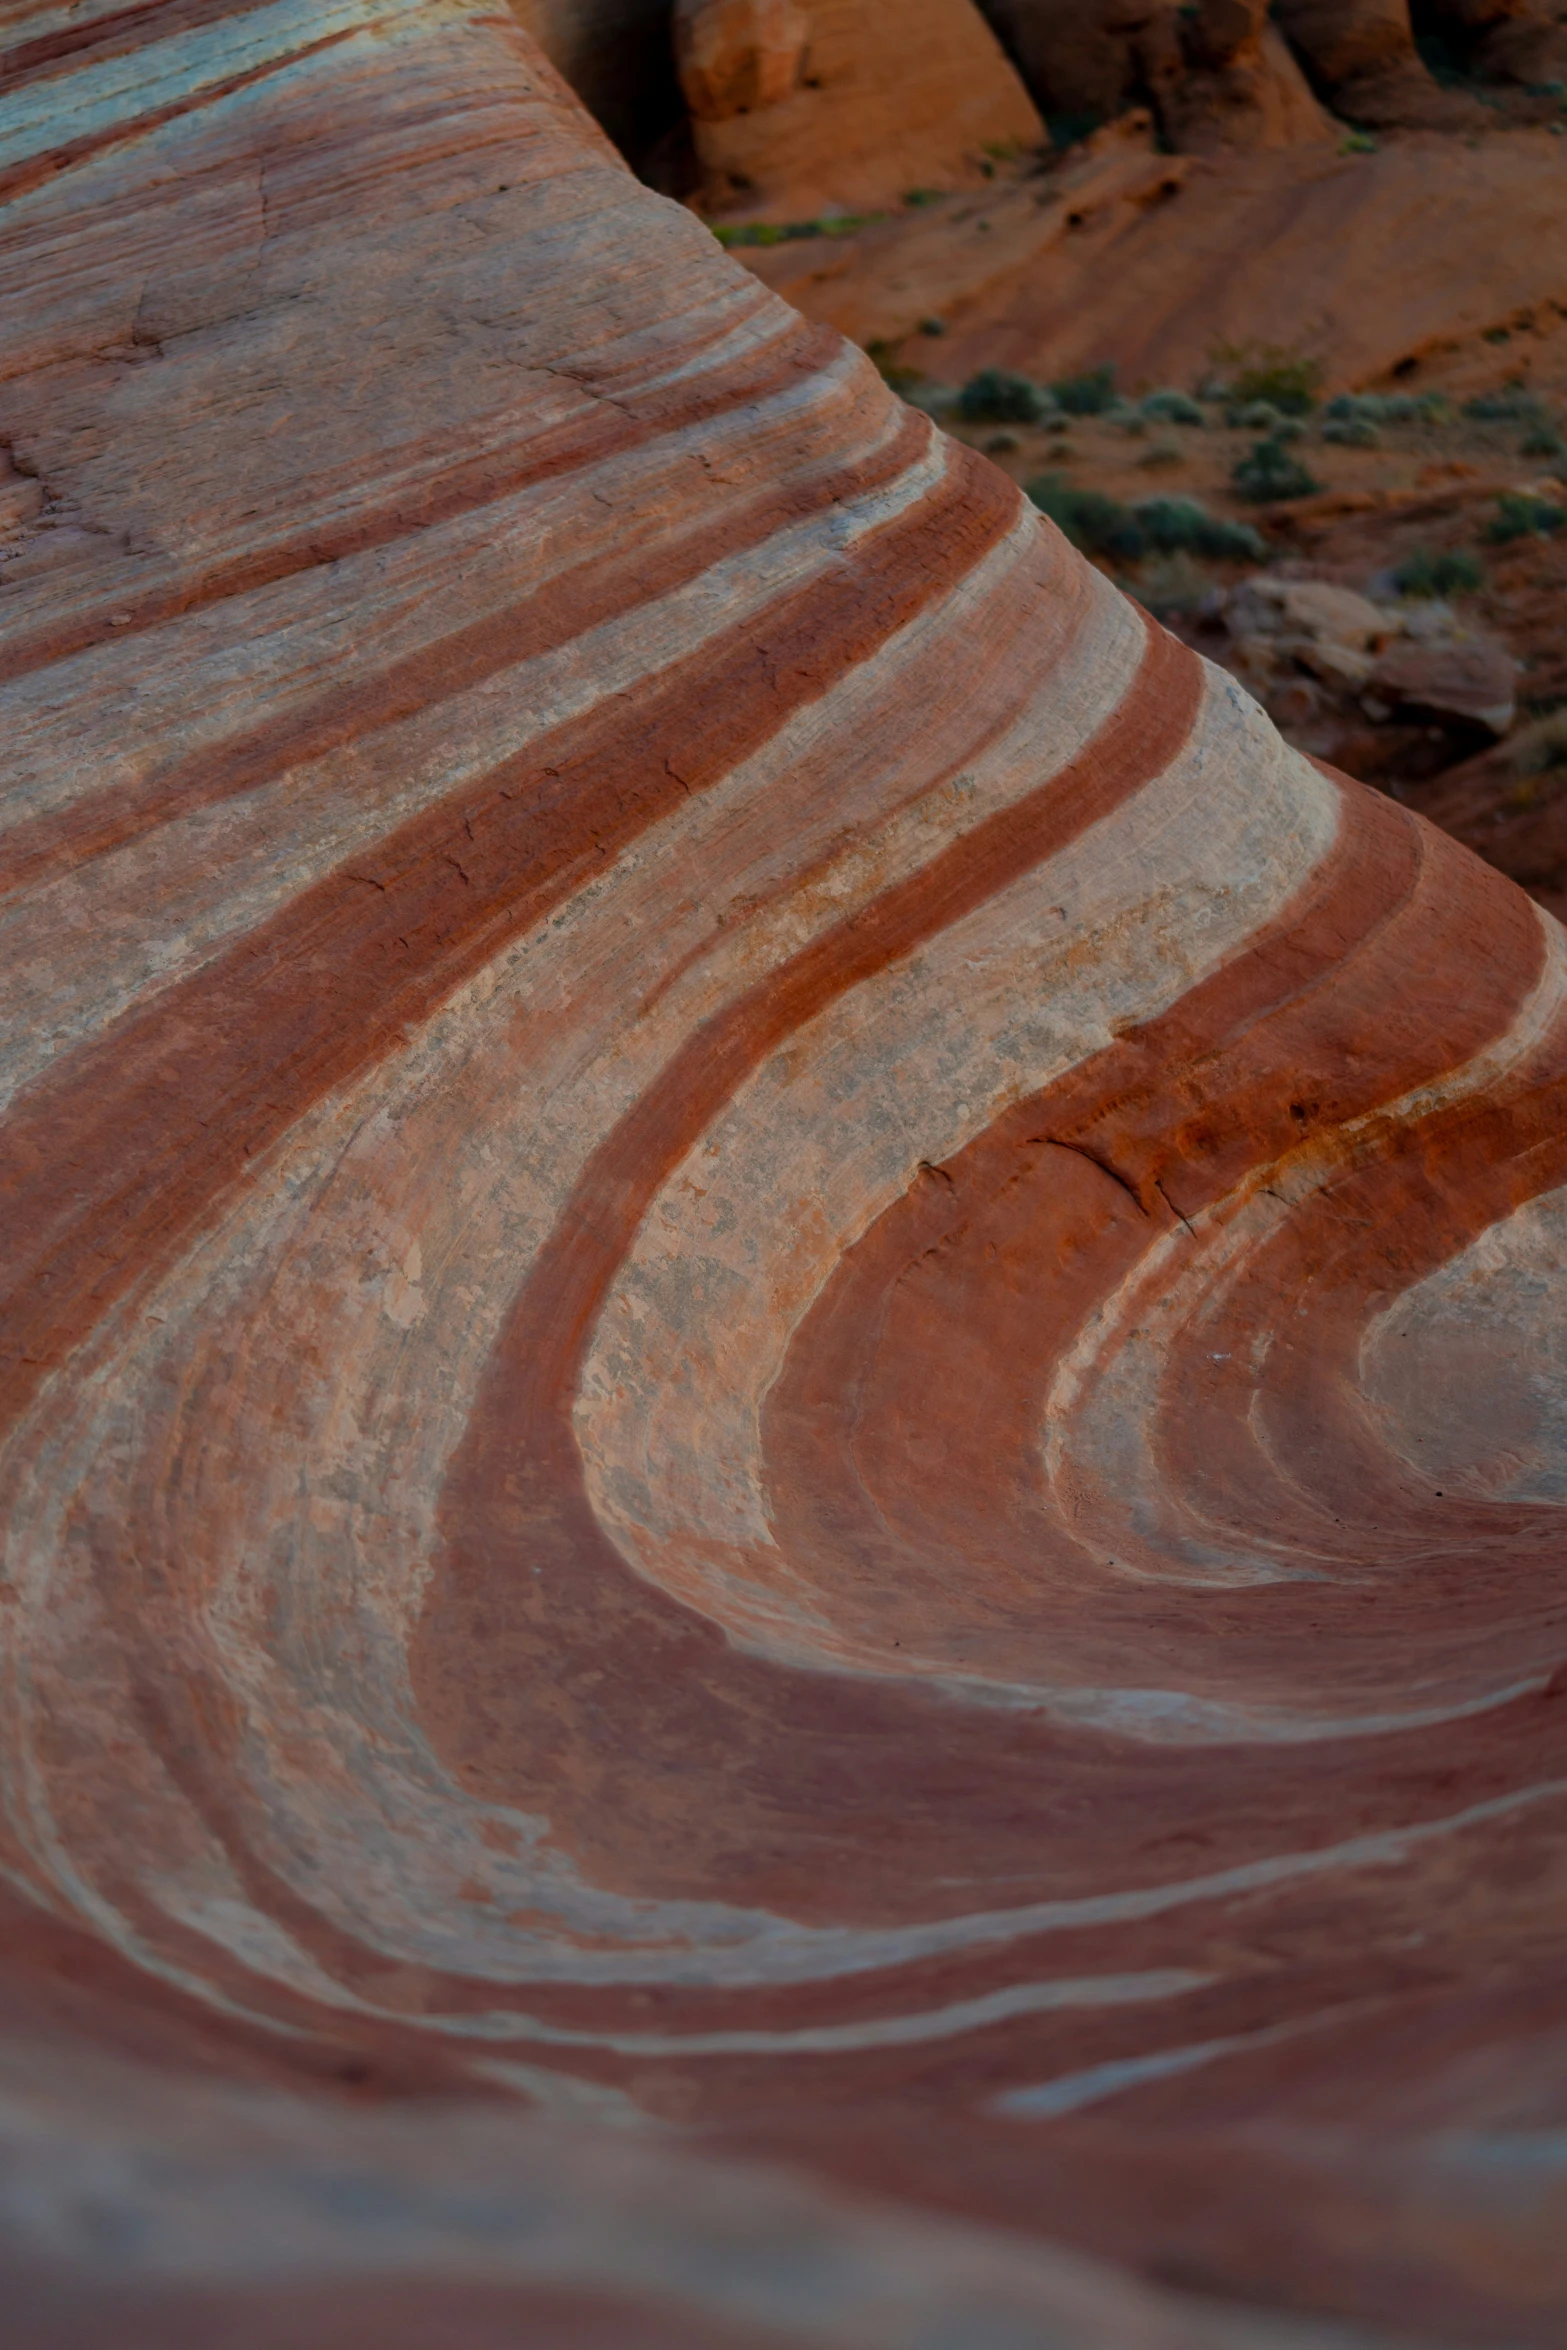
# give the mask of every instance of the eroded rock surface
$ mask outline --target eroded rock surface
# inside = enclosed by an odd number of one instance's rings
[[[1085,567],[1014,490],[631,179],[511,18],[433,0],[10,12],[4,68],[0,438],[10,453],[0,632],[7,710],[5,989],[0,2227],[13,2340],[80,2345],[625,2344],[1201,2343],[1554,2338],[1564,2303],[1562,1904],[1567,938],[1508,882],[1406,812],[1290,751],[1248,698]]]
[[[1065,125],[1105,121],[1132,104],[1152,104],[1174,143],[1195,152],[1314,143],[1327,135],[1325,122],[1293,56],[1270,21],[1266,0],[1202,0],[1200,5],[1178,6],[1175,0],[1091,0],[1089,5],[1067,7],[1054,0],[982,0],[986,11],[1045,112]]]
[[[971,0],[676,0],[673,32],[707,209],[786,219],[893,203],[909,192],[980,184],[984,168],[1041,140],[1043,127],[1025,89]]]

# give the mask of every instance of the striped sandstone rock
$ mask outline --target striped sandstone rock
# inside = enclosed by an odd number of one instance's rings
[[[1546,2341],[1563,2307],[1563,1248],[1567,1238],[1567,937],[1508,883],[1396,806],[1303,762],[1244,697],[1086,568],[1013,491],[633,181],[508,14],[432,0],[170,0],[140,8],[10,6],[0,140],[0,671],[5,699],[0,1933],[0,2227],[13,2340],[79,2344],[614,2344],[1343,2342],[1347,2324],[1460,2340]],[[1192,2290],[1321,2320],[1227,2316]]]

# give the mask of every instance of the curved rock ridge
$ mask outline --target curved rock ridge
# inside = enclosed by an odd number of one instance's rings
[[[985,2308],[985,2342],[1222,2340],[1193,2291],[1446,2340],[1554,2340],[1567,2296],[1561,1986],[1567,938],[1509,883],[1402,809],[1302,760],[1247,699],[1085,566],[1014,490],[632,179],[509,14],[436,0],[180,0],[121,8],[10,7],[0,65],[0,436],[5,448],[4,1186],[0,2236],[34,2341],[386,2342],[512,2340],[525,2286],[536,2341],[671,2341],[935,2344]],[[808,2173],[730,2215],[715,2154]],[[1062,2241],[1181,2290],[1147,2292],[1017,2238]]]

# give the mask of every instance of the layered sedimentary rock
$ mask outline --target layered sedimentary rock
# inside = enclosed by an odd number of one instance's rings
[[[1028,94],[971,0],[676,0],[673,26],[681,85],[688,103],[704,208],[786,219],[889,204],[910,192],[977,184],[996,156],[1013,154],[1040,142],[1044,129]]]
[[[1269,2304],[1416,2335],[1546,2341],[1563,2307],[1563,1249],[1567,1226],[1567,938],[1509,884],[1407,813],[1291,753],[1250,701],[1087,569],[1000,475],[895,401],[860,354],[798,318],[622,168],[510,17],[432,0],[165,7],[11,11],[0,127],[5,943],[0,2214],[13,2339],[60,2344],[663,2344],[1305,2341]],[[1053,2239],[1163,2281],[1158,2294],[1050,2252]]]

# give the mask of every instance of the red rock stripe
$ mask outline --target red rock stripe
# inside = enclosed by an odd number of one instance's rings
[[[141,5],[102,13],[83,23],[65,25],[0,52],[0,92],[9,92],[50,75],[58,67],[86,63],[89,51],[93,63],[165,41],[174,35],[269,5],[271,0],[141,0]]]
[[[939,1661],[1009,1677],[1153,1684],[1220,1696],[1284,1655],[1302,1687],[1313,1669],[1281,1646],[1289,1619],[1309,1620],[1323,1637],[1314,1664],[1331,1670],[1330,1627],[1356,1638],[1364,1611],[1352,1593],[1290,1586],[1244,1595],[1186,1590],[1147,1654],[1147,1590],[1108,1582],[1042,1501],[1036,1444],[1053,1369],[1085,1318],[1133,1267],[1155,1227],[1197,1210],[1301,1139],[1460,1063],[1505,1029],[1540,968],[1539,921],[1502,880],[1380,797],[1346,785],[1345,823],[1334,852],[1298,899],[1249,949],[1173,1008],[1014,1110],[895,1207],[851,1251],[799,1332],[763,1418],[772,1517],[792,1576],[819,1581],[823,1606]],[[1171,1398],[1223,1396],[1164,1456],[1171,1491],[1226,1459],[1249,1425],[1242,1372],[1218,1373],[1183,1352],[1170,1366]],[[1460,998],[1423,983],[1423,953],[1445,951],[1441,929],[1485,935],[1491,951]],[[1192,1355],[1232,1348],[1236,1364],[1250,1359],[1245,1335],[1278,1319],[1268,1282]],[[1270,1532],[1299,1513],[1275,1494],[1256,1518]],[[965,1559],[965,1610],[953,1626],[951,1559]],[[953,1374],[934,1386],[925,1370],[934,1352]],[[1317,1430],[1320,1420],[1302,1403],[1293,1424]]]
[[[170,122],[194,115],[224,98],[268,80],[277,73],[357,38],[362,28],[348,27],[272,56],[256,66],[208,84],[128,120],[36,153],[0,170],[0,203],[14,200],[78,164],[145,136]]]
[[[540,591],[377,670],[368,666],[345,684],[289,706],[282,715],[181,758],[134,787],[98,794],[0,833],[0,895],[26,888],[139,839],[158,825],[255,788],[287,768],[322,756],[347,742],[369,745],[376,733],[676,589],[725,558],[757,546],[782,529],[883,485],[914,461],[930,433],[912,414],[900,432],[871,456],[746,501],[697,528],[664,534],[655,545],[593,560],[550,580]]]
[[[617,392],[615,405],[596,403],[593,413],[480,451],[429,480],[365,500],[332,520],[310,519],[298,530],[268,542],[248,541],[243,552],[141,587],[123,580],[90,609],[53,616],[31,630],[18,628],[0,648],[0,684],[112,639],[118,644],[169,619],[375,548],[414,532],[479,510],[528,487],[597,464],[665,435],[767,398],[840,357],[842,346],[835,333],[803,322],[760,353],[651,395]],[[318,508],[354,485],[316,476],[312,501]]]
[[[312,1103],[386,1054],[464,980],[681,799],[714,783],[972,569],[1016,519],[1017,491],[981,460],[954,457],[946,481],[914,510],[861,543],[854,569],[833,570],[670,668],[642,697],[589,713],[422,815],[315,886],[215,961],[66,1059],[18,1099],[0,1135],[8,1253],[0,1299],[7,1340],[0,1368],[0,1416],[14,1417],[43,1376],[136,1280],[177,1253],[203,1213]],[[127,1164],[124,1136],[137,1135],[135,1163]]]
[[[1548,1634],[1560,1636],[1566,1571],[1559,1509],[1442,1492],[1375,1445],[1356,1407],[1356,1359],[1363,1326],[1396,1296],[1460,1252],[1486,1227],[1567,1178],[1567,1027],[1560,1023],[1527,1067],[1477,1101],[1458,1102],[1425,1118],[1414,1133],[1389,1138],[1378,1160],[1347,1171],[1293,1211],[1286,1225],[1259,1249],[1200,1336],[1204,1352],[1232,1353],[1236,1331],[1254,1327],[1259,1296],[1290,1301],[1262,1378],[1249,1383],[1238,1424],[1250,1434],[1254,1399],[1271,1439],[1265,1467],[1237,1453],[1235,1383],[1222,1366],[1201,1383],[1181,1379],[1181,1355],[1172,1358],[1160,1432],[1173,1490],[1230,1516],[1243,1539],[1252,1526],[1275,1523],[1283,1492],[1302,1548],[1345,1559],[1339,1575],[1376,1577],[1421,1558],[1419,1579],[1399,1578],[1408,1660],[1425,1618],[1435,1626],[1431,1659],[1490,1680],[1549,1655]],[[1509,1555],[1516,1561],[1515,1607],[1508,1615],[1502,1578]],[[1291,1324],[1304,1318],[1312,1333],[1309,1350],[1296,1341]]]
[[[1136,687],[1087,754],[1016,809],[1003,810],[914,878],[787,966],[768,1021],[749,997],[729,1023],[734,1047],[715,1056],[698,1038],[693,1056],[724,1094],[783,1031],[971,907],[1090,823],[1172,758],[1193,722],[1201,691],[1200,665],[1175,641],[1155,632]],[[344,1981],[372,1986],[385,1962],[316,1914],[251,1851],[225,1790],[234,1784],[231,1763],[213,1768],[236,1734],[232,1706],[176,1625],[167,1624],[159,1593],[125,1574],[119,1533],[107,1528],[101,1592],[121,1630],[125,1662],[138,1678],[140,1718],[175,1780],[222,1841],[252,1897]],[[510,1994],[498,1986],[444,1978],[430,1971],[427,1995],[455,2011],[539,2004],[536,1987]],[[625,1222],[626,1202],[579,1196],[575,1226],[602,1208],[626,1238],[635,1227],[637,1209]],[[120,1888],[120,1902],[159,1941],[170,1946],[170,1931],[129,1888]],[[643,1171],[641,1129],[646,1115],[634,1113],[620,1138],[636,1181]],[[997,525],[1005,527],[1015,510],[1009,490],[986,468],[976,478],[995,497]],[[655,1097],[664,1110],[688,1108],[690,1089],[679,1075]],[[572,1307],[545,1305],[550,1345]],[[950,541],[950,529],[938,526],[926,543],[930,552]],[[906,544],[893,557],[901,573],[910,558]]]
[[[1202,694],[1200,663],[1155,628],[1136,684],[1092,745],[1056,777],[982,823],[913,876],[806,950],[690,1039],[652,1090],[597,1151],[508,1321],[477,1403],[442,1506],[449,1548],[410,1657],[429,1733],[473,1787],[570,1817],[569,1843],[590,1854],[607,1839],[621,1868],[646,1865],[623,1850],[620,1823],[641,1807],[626,1785],[612,1802],[577,1800],[585,1782],[621,1774],[632,1751],[655,1784],[686,1750],[788,1738],[752,1717],[834,1709],[816,1676],[780,1674],[727,1652],[717,1634],[633,1578],[597,1524],[587,1500],[570,1421],[577,1371],[605,1292],[657,1188],[740,1083],[800,1024],[1064,846],[1170,764],[1192,727]],[[815,1913],[824,1889],[791,1869],[785,1900]],[[738,1698],[712,1685],[712,1641],[725,1657],[720,1684],[739,1684]],[[902,1693],[887,1698],[887,1721],[911,1719]],[[869,1726],[881,1701],[856,1695]],[[517,1586],[521,1559],[540,1570]],[[805,1788],[787,1811],[812,1810]],[[607,1682],[612,1704],[591,1693]]]

